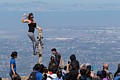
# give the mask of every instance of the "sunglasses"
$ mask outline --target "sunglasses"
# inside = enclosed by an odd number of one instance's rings
[[[31,16],[31,18],[34,18],[34,16]]]

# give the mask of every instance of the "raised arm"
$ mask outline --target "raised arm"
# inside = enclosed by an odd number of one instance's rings
[[[29,23],[29,20],[28,19],[24,19],[25,14],[26,15],[25,13],[22,17],[22,18],[21,22],[25,23]]]
[[[66,67],[66,73],[69,73],[69,68],[70,64],[66,64],[67,69]]]

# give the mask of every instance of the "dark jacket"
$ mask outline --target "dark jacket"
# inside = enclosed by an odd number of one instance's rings
[[[57,70],[57,65],[55,61],[50,61],[49,63],[48,70],[54,72],[58,71]]]
[[[79,63],[77,59],[76,61],[76,58],[74,54],[73,53],[70,57],[71,63],[70,64],[73,68],[73,66],[76,67],[77,70],[79,70]]]
[[[59,53],[56,53],[55,56],[55,61],[57,64],[58,67],[60,62],[61,56]]]
[[[66,80],[77,80],[78,72],[78,70],[71,70],[70,72],[66,74]]]

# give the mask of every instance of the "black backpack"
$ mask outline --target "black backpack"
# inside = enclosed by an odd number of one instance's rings
[[[29,77],[29,80],[36,80],[36,76],[37,72],[32,72]]]
[[[112,80],[113,80],[113,76],[111,72],[108,72],[107,75],[107,79]]]
[[[83,75],[81,76],[80,76],[79,80],[93,80],[91,78],[86,76],[87,75]]]
[[[86,80],[88,78],[84,75],[80,76],[79,80]]]

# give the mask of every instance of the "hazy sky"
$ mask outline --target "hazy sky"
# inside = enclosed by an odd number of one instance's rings
[[[14,26],[16,23],[16,27],[19,23],[20,26],[20,20],[23,13],[32,12],[35,14],[37,21],[41,20],[40,21],[40,25],[47,26],[55,26],[57,25],[62,26],[60,25],[67,26],[65,25],[70,26],[68,25],[72,26],[77,25],[75,26],[84,25],[104,25],[113,26],[120,25],[120,0],[4,0],[0,1],[0,12],[1,10],[0,20],[2,25],[5,25],[6,22],[2,22],[5,20],[10,21],[10,25],[12,22]],[[9,17],[12,17],[13,20],[9,20],[8,16]],[[6,26],[9,26],[9,24],[7,25],[6,23]],[[18,22],[14,22],[14,21],[18,21]],[[8,13],[5,12],[8,11]],[[10,12],[13,11],[13,13]],[[8,17],[3,17],[6,16]],[[9,12],[9,16],[8,14]]]
[[[49,3],[53,3],[53,2],[57,3],[61,2],[59,3],[72,2],[87,2],[85,3],[89,2],[89,3],[93,2],[97,3],[101,2],[105,3],[103,2],[107,3],[105,2],[109,3],[114,2],[118,2],[116,3],[120,2],[120,0],[0,0],[0,3],[4,3],[2,2],[9,3],[17,3],[22,2],[20,3],[28,2],[41,1],[48,2]]]
[[[0,6],[2,6],[2,8],[0,8],[0,10],[15,10],[24,11],[28,10],[32,11],[30,10],[39,11],[72,11],[87,10],[120,10],[120,0],[3,0],[1,1],[0,2]]]

